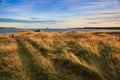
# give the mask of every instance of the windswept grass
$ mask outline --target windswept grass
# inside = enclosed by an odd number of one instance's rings
[[[0,34],[0,80],[120,80],[120,33],[118,32],[98,32],[94,33],[86,31],[81,32],[77,31],[65,32],[49,32],[39,31],[35,32],[29,31],[22,31],[17,33],[11,34]]]

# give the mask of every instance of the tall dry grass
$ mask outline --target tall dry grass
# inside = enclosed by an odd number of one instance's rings
[[[26,31],[22,31],[17,33],[11,34],[0,34],[0,80],[120,80],[120,75],[119,77],[120,71],[120,36],[119,32],[115,33],[107,32],[101,32],[95,33],[85,31],[81,32],[77,31],[65,32],[43,32],[45,31],[36,32]]]

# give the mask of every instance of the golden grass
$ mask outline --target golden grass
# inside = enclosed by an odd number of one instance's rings
[[[113,33],[107,32],[91,32],[85,31],[81,32],[77,31],[65,32],[49,32],[39,31],[35,32],[29,31],[22,31],[17,33],[11,34],[0,34],[0,80],[120,80],[120,75],[119,77],[120,71],[120,34],[118,31],[117,33],[111,32]]]

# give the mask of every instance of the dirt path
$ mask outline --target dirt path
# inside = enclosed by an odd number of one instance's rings
[[[33,65],[33,61],[31,57],[30,52],[26,47],[26,44],[25,46],[24,41],[17,39],[16,39],[19,51],[19,55],[22,61],[24,68],[25,71],[27,76],[26,75],[26,80],[39,80],[35,78],[37,78],[36,73],[37,75],[37,71],[34,67],[36,66]]]

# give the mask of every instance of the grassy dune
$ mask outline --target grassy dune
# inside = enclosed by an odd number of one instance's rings
[[[120,80],[120,33],[118,32],[106,32],[108,33],[102,32],[98,32],[94,33],[90,32],[81,32],[77,31],[65,32],[44,32],[42,31],[38,32],[26,31],[22,31],[17,33],[11,34],[13,33],[7,34],[0,34],[0,80]]]

